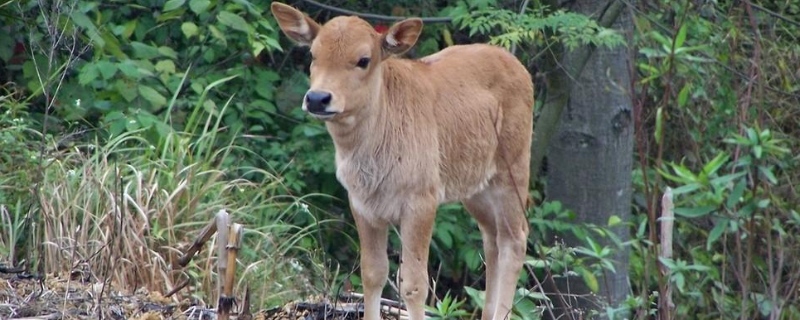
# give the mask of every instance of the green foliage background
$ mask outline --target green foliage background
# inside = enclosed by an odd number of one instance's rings
[[[594,289],[605,273],[616,271],[606,258],[611,250],[630,248],[634,253],[629,271],[634,290],[628,302],[603,310],[610,318],[622,311],[643,315],[654,313],[657,288],[666,281],[676,284],[677,314],[700,318],[767,317],[781,310],[779,319],[800,319],[798,289],[800,243],[799,146],[800,100],[800,1],[765,2],[760,4],[775,14],[757,10],[757,34],[740,2],[651,1],[633,5],[635,31],[629,35],[602,28],[589,18],[533,0],[525,14],[519,14],[517,1],[483,0],[455,1],[406,0],[402,1],[337,1],[336,5],[358,11],[398,15],[454,17],[454,24],[427,25],[413,56],[423,56],[453,44],[483,42],[518,48],[516,52],[536,76],[538,96],[546,96],[545,76],[537,71],[552,44],[610,46],[627,45],[631,50],[631,64],[636,80],[630,91],[637,109],[637,168],[631,173],[636,189],[633,221],[610,220],[608,225],[629,224],[633,238],[614,247],[599,246],[593,239],[611,237],[602,226],[575,225],[568,209],[547,201],[539,182],[530,193],[541,205],[529,213],[533,234],[529,260],[520,284],[533,289],[533,276],[577,274]],[[75,0],[43,6],[38,1],[0,1],[0,173],[0,204],[5,212],[3,250],[19,261],[30,236],[22,221],[40,205],[34,194],[48,160],[91,145],[104,146],[122,135],[134,135],[155,152],[144,155],[151,161],[174,161],[158,151],[179,140],[193,146],[181,149],[199,163],[225,171],[225,178],[263,181],[264,173],[251,170],[259,167],[270,174],[270,194],[287,196],[269,198],[280,206],[242,211],[241,218],[263,226],[275,222],[267,212],[308,211],[280,221],[289,228],[313,226],[287,254],[327,276],[309,286],[335,292],[345,280],[359,286],[356,265],[357,246],[343,191],[335,179],[332,145],[323,125],[307,117],[298,107],[307,86],[308,54],[281,35],[265,1],[172,0],[108,1]],[[480,307],[482,272],[480,237],[476,226],[457,204],[440,207],[432,250],[438,296],[448,292],[471,301],[465,306]],[[662,262],[671,270],[664,280],[658,277],[647,225],[649,213],[658,205],[654,200],[669,185],[676,196],[676,258]],[[550,300],[532,289],[519,291],[518,318],[536,319]],[[569,232],[587,240],[584,246],[568,249],[542,241]],[[458,314],[463,305],[447,297],[436,308],[442,318]],[[323,22],[333,15],[298,3],[299,7]],[[209,151],[224,148],[224,156],[209,156]],[[174,241],[186,241],[192,231],[186,231]],[[777,274],[784,275],[782,283],[773,283]],[[394,235],[391,240],[396,251],[400,245]],[[275,304],[286,296],[267,301]]]

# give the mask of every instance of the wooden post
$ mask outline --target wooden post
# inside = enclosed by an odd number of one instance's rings
[[[667,187],[662,199],[662,209],[660,221],[660,247],[659,258],[664,259],[672,259],[673,253],[673,246],[674,208],[671,188]],[[672,286],[669,277],[670,269],[665,265],[659,262],[659,269],[662,275],[665,280],[661,287],[660,312],[660,319],[665,320],[671,320],[672,316],[672,310],[674,307],[671,296]]]
[[[233,290],[235,284],[236,266],[236,260],[238,252],[241,247],[242,233],[242,226],[237,223],[233,223],[230,227],[228,234],[227,244],[225,247],[227,253],[226,258],[227,261],[219,260],[220,265],[226,263],[225,273],[220,273],[219,277],[224,277],[223,290],[219,296],[218,309],[218,320],[228,320],[235,301]]]

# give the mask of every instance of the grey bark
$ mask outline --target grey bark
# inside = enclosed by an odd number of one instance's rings
[[[583,71],[571,85],[565,109],[561,114],[561,122],[547,148],[548,162],[546,194],[549,201],[559,201],[577,214],[577,223],[589,223],[605,226],[612,215],[617,215],[624,221],[629,221],[631,202],[631,186],[633,135],[631,98],[625,90],[629,87],[628,58],[627,47],[618,47],[613,49],[599,48],[590,56]],[[597,296],[612,306],[618,306],[630,292],[628,273],[628,251],[620,248],[614,257],[617,273],[607,273],[607,279],[598,278],[600,286]],[[580,0],[575,2],[571,10],[596,17],[609,4],[604,1]],[[583,295],[590,292],[579,277],[570,277],[568,289],[564,280],[559,285],[559,290],[563,293]],[[579,52],[567,52],[562,61],[563,68],[569,69],[583,62]],[[612,26],[625,34],[631,27],[630,15],[625,10]],[[629,237],[627,227],[621,226],[613,229],[624,243]],[[583,300],[572,300],[572,306],[584,309],[597,305]],[[568,246],[586,246],[585,239],[565,238]],[[606,246],[615,247],[610,241],[602,241]],[[568,318],[581,318],[578,314]]]
[[[577,48],[570,53],[573,62],[567,65],[562,65],[554,58],[563,56],[563,46],[554,43],[551,50],[553,52],[545,57],[545,70],[547,74],[547,95],[541,111],[535,125],[531,148],[530,181],[533,182],[537,181],[540,172],[547,147],[552,137],[557,131],[562,112],[567,103],[572,85],[572,77],[581,74],[589,58],[595,50],[594,46],[588,45]],[[625,7],[623,1],[612,0],[608,7],[597,20],[599,25],[606,28],[611,27]],[[558,7],[559,3],[555,0],[546,0],[545,4],[551,7]]]

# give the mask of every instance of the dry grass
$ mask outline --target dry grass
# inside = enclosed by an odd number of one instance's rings
[[[232,156],[233,146],[214,150],[208,147],[216,142],[201,137],[191,144],[185,136],[174,134],[163,140],[160,146],[152,146],[138,131],[117,137],[103,146],[85,145],[66,150],[49,160],[44,171],[32,233],[38,235],[30,247],[41,249],[42,272],[59,274],[83,272],[92,283],[107,281],[117,289],[133,292],[140,288],[165,293],[189,277],[194,285],[181,292],[208,301],[216,301],[215,250],[206,250],[185,269],[179,269],[176,264],[181,250],[190,244],[194,236],[220,208],[231,212],[234,220],[246,224],[248,231],[240,260],[238,291],[247,283],[254,283],[254,303],[267,304],[288,300],[303,294],[311,288],[314,275],[307,267],[310,260],[299,242],[313,231],[317,224],[300,228],[291,224],[293,215],[310,213],[300,200],[283,195],[280,178],[258,168],[241,168],[219,165]],[[178,302],[182,295],[177,295],[173,299]]]

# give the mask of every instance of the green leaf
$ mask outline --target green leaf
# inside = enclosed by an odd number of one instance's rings
[[[678,215],[690,218],[696,218],[701,217],[707,215],[715,210],[717,208],[714,206],[700,206],[702,207],[684,208],[686,207],[674,208],[674,213]]]
[[[269,37],[271,38],[266,38],[265,42],[268,46],[273,48],[277,50],[282,52],[283,50],[278,41],[274,38]]]
[[[673,270],[679,269],[674,260],[670,258],[663,257],[659,257],[658,260],[665,266],[669,269],[675,271]]]
[[[129,122],[127,118],[124,117],[111,121],[109,125],[109,133],[111,137],[117,136],[124,131],[128,123]]]
[[[550,264],[547,260],[543,259],[538,259],[528,256],[526,261],[524,263],[534,268],[541,269],[546,267],[550,265]]]
[[[126,40],[130,38],[133,33],[136,29],[137,23],[138,25],[138,20],[133,19],[125,23],[124,28],[122,31],[120,35],[124,37]]]
[[[174,62],[170,60],[162,60],[155,64],[155,70],[162,73],[175,73],[176,69]]]
[[[672,275],[672,279],[675,283],[679,291],[682,292],[685,290],[685,276],[681,273],[676,273]]]
[[[675,48],[679,48],[682,47],[686,39],[687,33],[687,24],[683,24],[679,30],[679,31],[676,37]]]
[[[468,249],[466,253],[464,258],[465,262],[469,269],[473,271],[477,270],[480,265],[482,260],[481,259],[480,254],[477,250],[469,249]]]
[[[154,76],[154,65],[148,60],[135,60],[131,62],[136,66],[138,72],[143,76],[141,77],[150,77]]]
[[[689,93],[691,89],[690,83],[686,83],[681,90],[678,95],[678,106],[680,107],[684,107],[688,99]]]
[[[728,159],[728,155],[725,153],[720,153],[713,159],[703,167],[703,171],[709,176],[713,175]]]
[[[111,79],[116,73],[118,69],[117,66],[113,63],[107,60],[101,60],[96,63],[95,64],[97,68],[97,69],[105,80]]]
[[[217,28],[213,25],[208,25],[209,29],[211,33],[214,38],[219,40],[224,46],[227,45],[227,41],[223,33]],[[208,52],[214,52],[209,50]]]
[[[597,279],[593,273],[587,269],[585,268],[577,268],[576,271],[580,274],[584,281],[584,282],[591,291],[595,293],[599,291],[599,284]]]
[[[190,0],[189,3],[190,10],[197,14],[201,14],[207,10],[210,4],[210,0]]]
[[[105,122],[109,122],[114,120],[123,119],[125,118],[125,114],[119,111],[112,111],[103,116],[103,121]]]
[[[99,74],[95,65],[93,64],[86,64],[82,69],[79,75],[79,83],[82,85],[86,85],[90,83],[95,80],[98,76]]]
[[[707,250],[710,251],[713,243],[723,235],[729,222],[727,219],[722,219],[717,222],[715,226],[709,233],[706,245]]]
[[[148,59],[146,60],[152,59],[159,56],[158,48],[143,43],[135,41],[131,43],[135,57],[142,59]]]
[[[114,87],[119,94],[128,102],[132,102],[138,95],[137,88],[136,90],[135,82],[130,81],[126,81],[122,79],[116,81]]]
[[[144,85],[139,85],[139,94],[144,98],[150,102],[156,107],[160,107],[166,105],[167,101],[166,98],[151,87]]]
[[[217,20],[221,23],[236,30],[248,33],[251,31],[251,27],[247,23],[244,18],[230,12],[226,11],[221,11],[217,16]]]
[[[110,53],[119,60],[123,60],[128,58],[126,54],[122,50],[121,45],[118,39],[112,34],[110,30],[104,30],[99,34],[105,44],[102,49]]]
[[[306,125],[304,126],[303,127],[303,132],[306,137],[312,137],[322,135],[326,133],[327,132],[325,128],[320,126],[314,125]]]
[[[710,270],[710,267],[704,265],[698,264],[692,264],[694,265],[689,265],[685,267],[686,270],[690,270],[703,272],[706,271]]]
[[[757,144],[758,142],[758,136],[754,128],[747,128],[746,132],[749,140],[752,144]]]
[[[169,11],[157,16],[156,21],[160,23],[166,22],[172,20],[182,21],[185,14],[186,10],[185,8],[180,8],[177,10]]]
[[[697,183],[691,183],[680,187],[673,189],[673,195],[677,195],[694,191],[701,188],[702,186],[701,184]]]
[[[144,127],[149,127],[155,123],[160,121],[159,120],[151,114],[147,112],[138,112],[136,117],[140,124]]]
[[[485,291],[481,291],[468,286],[464,287],[464,288],[467,294],[472,300],[475,305],[482,309],[484,308],[485,304]]]
[[[791,217],[796,224],[800,224],[800,213],[794,210],[790,210],[790,213]]]
[[[612,227],[617,225],[621,223],[623,221],[616,215],[611,215],[613,216],[609,217],[608,224],[609,227]]]
[[[535,320],[540,318],[537,314],[538,307],[532,299],[515,299],[514,302],[513,309],[517,314],[521,316],[520,320]],[[468,317],[461,317],[457,318],[451,316],[451,319],[465,319]],[[508,317],[507,318],[513,319],[516,317]],[[457,310],[459,311],[466,312],[463,310]],[[542,296],[540,293],[537,295]],[[469,315],[468,313],[464,315]]]
[[[252,46],[252,53],[254,57],[257,57],[265,47],[263,43],[259,42],[254,42]]]
[[[218,116],[219,112],[216,103],[212,100],[206,100],[203,104],[203,109],[208,113],[215,116]]]
[[[94,44],[101,48],[105,47],[105,42],[101,36],[97,28],[94,24],[85,13],[75,10],[70,15],[74,24],[80,27],[85,29],[87,34]]]
[[[442,243],[444,247],[448,249],[452,249],[453,245],[453,240],[452,236],[449,231],[437,229],[437,230],[441,230],[436,233],[437,237]]]
[[[183,33],[186,38],[191,38],[192,36],[196,36],[198,33],[198,29],[197,25],[192,22],[185,22],[181,25],[181,29]]]
[[[186,0],[169,0],[164,4],[163,11],[165,12],[174,10],[180,7],[184,4]]]
[[[758,136],[759,136],[759,139],[765,141],[770,139],[771,137],[771,133],[770,129],[766,129],[762,131],[761,131]]]
[[[685,166],[675,164],[677,165],[672,165],[673,171],[681,178],[688,183],[693,182],[698,182],[698,177],[687,168]]]
[[[204,88],[204,92],[207,92],[218,86],[227,82],[240,76],[239,74],[236,74],[231,76],[219,79],[215,81],[214,81]]]
[[[778,183],[778,181],[776,177],[770,168],[763,166],[758,166],[759,171],[763,174],[766,179],[773,185]]]
[[[158,53],[165,57],[167,57],[173,59],[177,59],[177,52],[173,49],[169,47],[166,46],[162,46],[158,48]]]
[[[663,135],[663,107],[659,107],[657,110],[656,119],[656,124],[655,137],[656,143],[660,145],[661,143],[661,139]]]
[[[736,173],[724,175],[720,177],[711,180],[711,184],[713,185],[720,186],[727,186],[728,183],[734,180],[747,174],[747,172],[745,171],[740,171]]]
[[[747,179],[741,179],[734,187],[726,202],[726,208],[733,208],[740,200],[744,192],[747,185]]]

